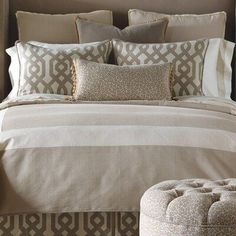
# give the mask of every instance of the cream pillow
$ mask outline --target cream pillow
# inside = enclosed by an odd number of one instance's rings
[[[129,25],[143,24],[143,23],[155,21],[164,17],[166,17],[170,20],[167,28],[166,37],[166,42],[177,42],[194,40],[204,38],[224,38],[225,34],[226,22],[226,12],[219,12],[210,14],[196,15],[191,14],[177,15],[170,15],[144,11],[135,9],[132,9],[128,11]]]
[[[93,101],[97,101],[139,100],[171,100],[172,78],[172,64],[152,65],[120,66],[105,64],[101,64],[76,58],[74,60],[74,79],[75,83],[74,98],[80,100]]]
[[[26,42],[34,40],[37,41],[51,43],[78,43],[79,40],[78,37],[75,24],[75,20],[78,16],[84,19],[86,19],[100,23],[113,25],[113,20],[112,11],[106,10],[101,10],[88,13],[62,14],[60,15],[43,14],[26,12],[22,11],[18,11],[16,14],[18,26],[19,38],[20,41]]]

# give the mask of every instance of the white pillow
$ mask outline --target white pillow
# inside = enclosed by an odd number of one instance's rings
[[[205,55],[205,59],[203,73],[203,79],[202,90],[204,95],[206,96],[219,97],[227,99],[231,99],[232,83],[232,69],[231,64],[233,56],[235,43],[230,42],[219,38],[211,39],[210,38],[208,48]]]

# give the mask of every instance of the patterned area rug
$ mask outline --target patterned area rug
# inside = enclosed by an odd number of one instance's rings
[[[138,236],[139,216],[138,212],[94,212],[90,213],[73,213],[51,214],[30,214],[20,215],[4,216],[0,216],[0,236],[29,236],[33,235],[38,236],[104,236]]]

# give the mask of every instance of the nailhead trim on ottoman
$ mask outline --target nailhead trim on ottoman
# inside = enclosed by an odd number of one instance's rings
[[[145,192],[141,200],[140,229],[140,236],[236,236],[236,179],[229,179],[216,181],[212,181],[204,179],[191,179],[187,180],[175,180],[162,182],[152,187]]]

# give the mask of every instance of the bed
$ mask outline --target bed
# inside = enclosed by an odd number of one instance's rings
[[[236,103],[230,100],[205,96],[192,96],[180,97],[172,101],[115,101],[98,102],[74,101],[63,95],[31,94],[8,100],[0,103],[0,138],[1,156],[0,179],[0,234],[7,235],[105,235],[113,236],[138,235],[139,201],[145,190],[158,182],[169,179],[198,178],[221,179],[236,177],[235,167],[236,163]],[[235,41],[235,0],[215,1],[176,0],[174,5],[171,0],[118,2],[102,0],[78,1],[37,1],[1,0],[0,20],[0,89],[1,99],[9,94],[10,82],[7,72],[9,62],[4,50],[17,40],[17,28],[14,14],[18,10],[25,10],[33,12],[56,13],[85,12],[101,9],[113,10],[115,24],[121,28],[127,25],[127,10],[134,8],[169,13],[192,13],[199,14],[220,11],[225,11],[228,16],[226,35],[227,40]],[[232,98],[235,99],[236,86],[234,77],[232,83]],[[235,68],[233,64],[233,77]]]

